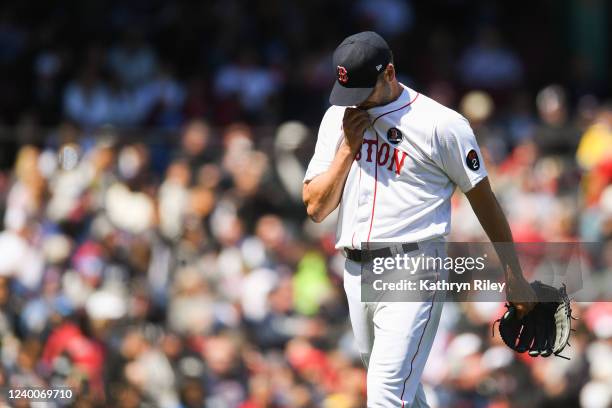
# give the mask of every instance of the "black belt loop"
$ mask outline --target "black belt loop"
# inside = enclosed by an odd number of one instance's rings
[[[383,258],[392,257],[393,253],[390,247],[385,247],[372,250],[363,250],[347,248],[344,248],[344,254],[346,258],[355,262],[360,263],[364,262],[371,261],[375,258]],[[414,243],[405,243],[401,245],[401,247],[404,253],[415,251],[419,249],[418,243],[412,242]]]

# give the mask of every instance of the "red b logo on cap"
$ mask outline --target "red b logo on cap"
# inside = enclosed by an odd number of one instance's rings
[[[337,71],[338,81],[344,84],[348,81],[348,73],[345,67],[341,66],[337,66]]]

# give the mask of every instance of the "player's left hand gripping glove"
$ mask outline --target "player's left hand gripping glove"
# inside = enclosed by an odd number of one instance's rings
[[[508,310],[499,320],[499,332],[502,339],[507,346],[520,353],[528,352],[531,357],[547,357],[553,354],[565,358],[559,355],[569,342],[572,316],[569,297],[566,292],[565,285],[558,289],[536,280],[530,284],[537,296],[538,302],[532,310],[520,320],[515,309],[511,304],[505,304]]]

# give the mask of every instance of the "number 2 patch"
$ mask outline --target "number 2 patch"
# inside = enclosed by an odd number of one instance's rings
[[[477,152],[473,149],[467,153],[466,159],[466,163],[468,168],[474,171],[476,171],[480,168],[480,164],[479,159]]]

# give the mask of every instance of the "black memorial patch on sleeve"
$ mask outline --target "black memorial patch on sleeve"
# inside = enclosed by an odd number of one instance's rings
[[[480,161],[477,152],[473,149],[467,153],[466,158],[466,163],[468,168],[474,171],[477,171],[480,167]]]

